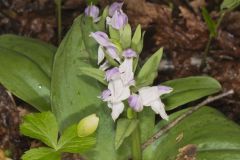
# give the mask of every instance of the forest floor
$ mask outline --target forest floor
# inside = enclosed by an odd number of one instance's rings
[[[201,8],[206,6],[212,18],[219,18],[219,7],[222,0],[175,0],[170,4],[168,0],[156,1],[158,0],[125,0],[124,11],[128,14],[130,23],[134,28],[140,23],[146,32],[145,40],[145,44],[142,56],[143,60],[160,47],[164,47],[165,54],[163,59],[159,68],[159,75],[155,82],[156,83],[172,79],[189,76],[202,75],[206,75],[211,76],[218,80],[223,86],[223,91],[234,89],[235,93],[233,96],[227,97],[211,104],[211,105],[219,110],[229,118],[240,124],[240,31],[240,12],[239,8],[225,15],[218,31],[218,35],[212,42],[207,59],[208,65],[204,69],[200,68],[203,53],[208,41],[209,33],[201,14]],[[52,44],[57,45],[57,25],[55,4],[53,0],[0,0],[0,34],[11,33],[36,38]],[[3,160],[3,155],[11,155],[12,159],[19,160],[21,155],[29,148],[41,145],[40,143],[20,135],[19,132],[19,125],[21,121],[21,117],[31,111],[31,107],[25,103],[13,96],[0,86],[0,160]],[[62,20],[63,36],[72,24],[74,18],[81,14],[86,6],[83,0],[64,0],[62,4]],[[99,5],[103,7],[110,3],[110,0],[101,0]],[[78,156],[71,158],[67,155],[65,160],[70,159],[79,160]]]

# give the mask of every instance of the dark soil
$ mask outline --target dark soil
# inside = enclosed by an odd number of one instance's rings
[[[137,24],[141,24],[146,31],[145,46],[142,56],[143,59],[149,56],[158,48],[163,46],[165,50],[165,56],[160,66],[157,82],[160,82],[171,79],[195,75],[208,75],[217,79],[223,85],[223,91],[234,89],[235,93],[233,96],[225,98],[211,104],[235,122],[240,123],[240,41],[240,13],[239,8],[225,16],[221,25],[218,31],[218,36],[211,45],[208,57],[208,65],[204,69],[200,69],[201,57],[208,40],[209,33],[201,15],[200,8],[204,6],[210,11],[212,17],[216,19],[219,15],[218,10],[221,0],[172,0],[172,10],[169,6],[169,1],[165,0],[161,1],[153,0],[125,0],[124,10],[128,13],[131,25],[136,27]],[[54,0],[0,0],[0,34],[10,33],[37,38],[50,43],[57,45],[57,25]],[[22,153],[30,147],[38,146],[38,143],[20,135],[19,134],[19,125],[22,116],[28,112],[30,107],[23,102],[7,93],[3,87],[0,87],[0,150],[7,151],[14,160],[18,160]],[[74,18],[81,13],[86,5],[82,0],[64,0],[62,6],[63,18],[63,22],[62,26],[64,35],[69,28]],[[105,6],[111,2],[106,0],[101,0],[99,6]],[[79,157],[69,159],[79,159]]]

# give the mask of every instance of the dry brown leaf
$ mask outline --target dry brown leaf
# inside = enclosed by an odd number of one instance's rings
[[[197,146],[194,144],[189,144],[179,149],[179,154],[177,156],[176,160],[196,160]]]

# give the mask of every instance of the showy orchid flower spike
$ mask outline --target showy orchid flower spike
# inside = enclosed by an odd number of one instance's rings
[[[143,87],[136,91],[137,86],[135,87],[134,65],[138,57],[138,53],[131,47],[131,41],[130,43],[122,39],[121,35],[125,32],[123,29],[128,23],[128,17],[122,10],[123,3],[114,2],[109,8],[109,17],[106,18],[106,23],[114,29],[110,36],[106,33],[101,31],[91,32],[90,35],[99,45],[98,52],[98,60],[97,64],[101,70],[105,71],[105,79],[107,83],[107,89],[105,89],[99,97],[102,101],[107,102],[107,106],[112,110],[111,116],[114,121],[117,119],[124,110],[125,107],[123,102],[128,101],[129,105],[134,111],[139,112],[143,110],[144,106],[150,106],[155,113],[160,115],[164,119],[168,119],[168,115],[165,111],[164,105],[161,101],[160,96],[171,92],[172,88],[164,86],[147,86]],[[88,14],[89,16],[96,17],[99,15],[94,12],[92,14]],[[130,33],[124,35],[132,35],[131,30],[127,29]],[[131,89],[134,88],[134,91]],[[131,36],[127,38],[131,38]],[[90,10],[91,8],[87,9]]]

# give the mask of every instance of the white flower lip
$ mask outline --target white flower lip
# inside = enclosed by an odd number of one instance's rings
[[[163,86],[158,85],[160,86],[144,87],[140,88],[139,91],[139,95],[131,95],[129,99],[129,105],[136,111],[141,110],[143,106],[150,106],[155,113],[160,115],[163,119],[168,120],[168,116],[165,110],[164,105],[161,100],[160,97],[161,95],[166,94],[167,94],[173,91],[173,90],[171,87]]]

